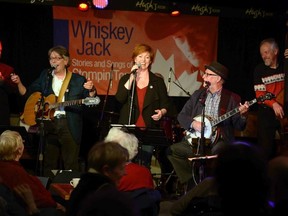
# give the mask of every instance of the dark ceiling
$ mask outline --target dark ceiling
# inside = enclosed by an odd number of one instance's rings
[[[206,4],[214,6],[222,7],[241,8],[248,8],[252,7],[255,8],[270,9],[274,9],[283,11],[284,10],[288,10],[288,0],[235,0],[230,0],[232,1],[226,0],[167,0],[165,1],[176,2],[187,3],[192,4],[197,3],[202,4]]]

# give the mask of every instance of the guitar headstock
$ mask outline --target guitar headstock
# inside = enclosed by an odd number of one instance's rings
[[[267,100],[270,100],[276,97],[275,96],[273,93],[267,92],[269,93],[267,93],[264,95],[258,97],[257,100],[259,102],[263,102]]]
[[[87,97],[84,99],[83,100],[83,104],[88,105],[86,106],[97,105],[101,102],[99,101],[101,101],[99,97],[97,96],[93,97]]]

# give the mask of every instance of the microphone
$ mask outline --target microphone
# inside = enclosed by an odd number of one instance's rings
[[[173,71],[172,67],[170,67],[170,69],[168,79],[167,92],[169,95],[171,81],[171,75]]]
[[[209,87],[211,84],[210,82],[206,81],[204,83],[205,85],[204,86],[205,90],[204,88],[201,94],[200,93],[199,102],[203,105],[204,105],[206,100],[209,89]]]
[[[141,64],[140,63],[136,64],[137,66],[137,68],[133,69],[132,72],[134,75],[136,74],[137,70],[141,68]],[[132,66],[135,67],[135,66],[136,65]]]
[[[205,81],[204,83],[204,87],[207,88],[209,88],[211,84],[209,81]]]
[[[114,87],[113,86],[112,79],[113,81],[113,64],[111,65],[110,78],[110,88]]]
[[[57,65],[51,65],[51,66],[48,70],[49,75],[55,68],[56,70]]]

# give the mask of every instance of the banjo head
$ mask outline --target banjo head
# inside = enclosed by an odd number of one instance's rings
[[[204,119],[205,126],[204,129],[204,137],[207,139],[211,139],[213,133],[212,122],[213,118],[209,116],[205,116]],[[197,116],[193,119],[197,121],[202,121],[202,116]],[[197,137],[201,137],[201,132],[197,131],[195,131],[196,138]]]

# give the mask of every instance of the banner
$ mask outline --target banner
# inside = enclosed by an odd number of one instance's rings
[[[99,95],[115,95],[119,80],[125,73],[129,73],[133,65],[132,52],[136,44],[143,43],[150,45],[155,50],[155,59],[151,69],[155,73],[162,75],[166,83],[169,96],[187,96],[192,93],[201,86],[202,82],[201,75],[205,69],[205,65],[209,63],[217,58],[218,18],[210,16],[197,16],[183,15],[176,17],[172,17],[167,14],[143,12],[123,11],[101,10],[90,10],[86,12],[80,12],[77,8],[53,6],[54,26],[54,45],[65,45],[69,49],[71,60],[71,65],[69,68],[72,72],[80,74],[94,81]]]

